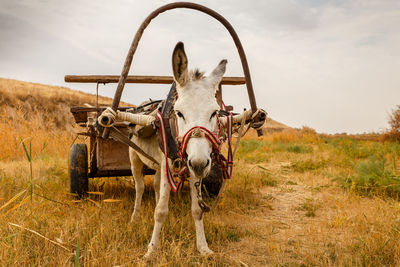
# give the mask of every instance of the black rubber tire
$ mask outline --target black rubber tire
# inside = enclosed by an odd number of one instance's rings
[[[70,192],[77,195],[80,198],[85,195],[88,190],[88,157],[87,148],[86,144],[73,144],[70,149],[69,166],[70,188]]]

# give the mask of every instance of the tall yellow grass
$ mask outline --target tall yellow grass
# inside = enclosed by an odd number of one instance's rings
[[[44,153],[50,155],[67,156],[69,147],[75,138],[74,129],[74,120],[72,115],[69,111],[70,107],[75,106],[83,106],[84,104],[95,105],[97,100],[95,95],[73,90],[63,87],[45,85],[0,78],[0,160],[7,160],[22,159],[24,155],[21,149],[21,140],[32,144],[32,151],[36,154]],[[112,99],[99,95],[99,105],[111,105]],[[122,102],[122,105],[129,106],[129,104]]]
[[[142,260],[153,228],[154,194],[152,188],[152,177],[147,177],[142,212],[138,221],[128,224],[134,201],[134,184],[125,177],[91,179],[89,186],[90,193],[87,198],[76,200],[68,192],[68,151],[75,135],[51,117],[61,116],[59,106],[55,101],[48,109],[23,106],[23,93],[18,97],[0,101],[0,266],[69,266],[77,264],[81,266],[335,266],[400,266],[400,203],[379,193],[365,197],[351,187],[343,187],[338,180],[356,175],[355,165],[368,162],[369,155],[383,151],[394,175],[399,175],[400,157],[400,146],[396,144],[384,144],[372,141],[354,140],[347,137],[327,138],[306,127],[299,130],[290,129],[257,137],[252,133],[245,137],[235,159],[233,176],[227,184],[223,199],[214,212],[204,215],[206,236],[210,246],[217,254],[210,257],[201,257],[196,249],[194,227],[190,212],[190,200],[187,186],[180,194],[171,194],[169,214],[161,233],[161,247],[153,260],[149,262]],[[33,158],[31,179],[29,162],[25,158],[20,139],[32,144]]]
[[[264,136],[258,137],[256,131],[250,130],[248,134],[243,138],[244,140],[248,139],[252,139],[256,138],[257,140],[261,140],[269,142],[293,143],[297,142],[316,144],[321,143],[321,139],[319,134],[317,134],[315,130],[304,125],[301,129],[289,128],[285,129],[281,131],[271,132],[264,132]]]
[[[2,114],[0,118],[0,160],[11,160],[22,159],[25,157],[22,149],[21,142],[23,140],[27,143],[31,143],[34,156],[38,155],[41,153],[53,156],[61,156],[65,157],[68,153],[68,146],[74,141],[74,136],[72,132],[61,131],[57,129],[53,121],[44,120],[41,114],[31,114],[29,120],[25,119],[26,114],[20,109],[15,111],[11,118],[5,109],[0,110],[0,114]]]

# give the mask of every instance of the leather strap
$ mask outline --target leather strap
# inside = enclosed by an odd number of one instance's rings
[[[174,161],[178,156],[178,144],[176,143],[175,122],[174,110],[173,109],[175,103],[176,97],[176,86],[175,82],[173,82],[170,90],[161,110],[161,113],[164,119],[166,131],[166,135],[168,143],[168,153],[167,157]],[[161,142],[161,138],[159,138],[159,143],[161,150],[165,153],[163,146]]]

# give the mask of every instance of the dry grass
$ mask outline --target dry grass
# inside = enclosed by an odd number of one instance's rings
[[[64,87],[51,86],[0,78],[0,112],[2,120],[17,121],[14,125],[18,125],[22,115],[24,120],[30,122],[37,127],[47,128],[52,129],[56,128],[65,130],[68,132],[72,132],[73,118],[69,111],[70,107],[75,106],[82,106],[85,104],[96,105],[96,96],[94,95],[72,90]],[[107,97],[99,96],[99,106],[106,106],[111,104],[112,100]],[[129,103],[121,102],[121,106],[131,106]]]
[[[62,87],[49,86],[45,85],[0,78],[0,160],[23,159],[23,152],[21,149],[21,140],[32,140],[33,151],[38,154],[44,152],[50,155],[66,156],[68,152],[68,145],[71,144],[75,137],[74,130],[74,120],[69,110],[71,106],[83,106],[84,104],[95,105],[96,101],[96,96]],[[99,106],[110,105],[112,101],[110,98],[99,96]],[[129,106],[131,105],[123,102],[120,105]]]
[[[186,187],[182,193],[171,195],[170,212],[161,234],[161,248],[152,263],[141,260],[151,236],[153,224],[154,196],[151,185],[151,177],[147,177],[143,211],[139,220],[132,224],[128,223],[133,208],[134,185],[126,178],[96,179],[90,181],[90,191],[95,192],[84,200],[76,201],[68,194],[67,153],[74,136],[64,130],[50,130],[39,118],[26,120],[22,111],[18,111],[16,119],[11,120],[4,116],[0,122],[0,260],[1,266],[29,265],[50,266],[73,265],[77,259],[76,254],[79,247],[79,263],[83,266],[198,266],[400,266],[400,203],[381,191],[365,196],[356,188],[343,182],[343,177],[352,177],[358,175],[356,165],[368,161],[371,155],[383,153],[394,176],[399,175],[400,151],[395,143],[384,144],[372,141],[361,141],[345,138],[329,138],[321,137],[309,128],[272,133],[260,138],[249,136],[241,143],[235,163],[234,175],[229,183],[222,202],[213,213],[205,215],[205,228],[210,247],[217,253],[211,257],[201,257],[196,250],[194,228],[190,213],[190,202]],[[20,143],[20,138],[32,143],[33,159],[32,163],[33,171],[31,180],[29,166]]]
[[[64,87],[52,86],[35,83],[26,82],[9,79],[0,78],[0,91],[1,93],[0,104],[12,107],[28,105],[32,108],[41,108],[52,111],[57,109],[61,104],[66,104],[68,109],[70,106],[79,105],[86,103],[94,105],[96,100],[95,95],[69,89]],[[107,97],[99,96],[99,104],[109,105],[113,100]]]
[[[22,149],[21,142],[23,140],[28,143],[32,143],[32,149],[34,152],[34,156],[36,157],[43,153],[46,154],[50,153],[51,155],[66,156],[68,151],[66,144],[72,144],[74,136],[71,132],[64,131],[53,127],[53,123],[50,121],[44,120],[40,114],[31,114],[29,120],[25,120],[25,113],[20,109],[16,110],[11,119],[8,113],[0,108],[1,115],[0,120],[0,160],[10,160],[21,159],[24,157],[24,153]]]

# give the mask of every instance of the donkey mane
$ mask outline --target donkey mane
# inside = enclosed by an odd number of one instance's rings
[[[198,68],[195,69],[190,71],[189,75],[190,79],[190,80],[195,81],[200,80],[205,78],[204,73],[205,72],[201,72]]]

